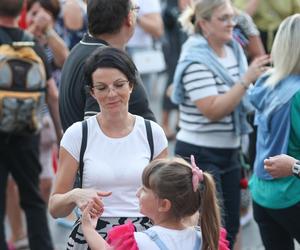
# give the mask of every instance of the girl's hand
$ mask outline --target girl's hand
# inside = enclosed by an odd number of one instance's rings
[[[81,222],[82,220],[82,226],[86,228],[96,228],[97,223],[98,219],[101,215],[103,212],[103,207],[101,211],[101,213],[95,214],[93,206],[94,206],[94,202],[92,201],[91,203],[90,201],[83,211],[82,217]]]

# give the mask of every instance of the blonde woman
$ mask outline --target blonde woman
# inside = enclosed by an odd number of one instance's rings
[[[239,44],[232,39],[232,33],[235,23],[234,17],[235,13],[230,0],[198,0],[184,12],[181,18],[181,22],[186,31],[190,31],[191,35],[183,46],[174,79],[174,91],[172,95],[172,100],[179,105],[180,118],[179,123],[180,130],[176,139],[175,154],[185,157],[194,154],[198,165],[204,170],[212,173],[215,179],[219,196],[223,202],[225,227],[228,232],[228,238],[232,249],[239,226],[240,190],[240,171],[239,152],[241,137],[251,132],[250,126],[246,120],[247,113],[251,108],[246,97],[247,90],[250,84],[256,80],[266,69],[265,65],[269,62],[269,56],[263,56],[255,59],[248,69],[246,59],[243,51]]]
[[[277,250],[281,249],[290,250],[294,249],[294,238],[300,243],[300,182],[297,176],[290,176],[274,179],[271,174],[264,167],[264,159],[281,154],[286,154],[298,159],[300,158],[300,51],[299,43],[300,37],[299,31],[300,29],[300,14],[296,14],[285,19],[279,27],[278,32],[275,38],[271,53],[274,66],[272,70],[260,78],[251,92],[251,101],[256,109],[255,122],[258,127],[257,131],[256,156],[254,167],[254,172],[250,184],[253,200],[254,217],[259,227],[262,240],[266,250]]]

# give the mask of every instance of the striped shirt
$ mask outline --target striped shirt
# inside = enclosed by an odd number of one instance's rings
[[[197,107],[195,103],[196,101],[210,96],[214,96],[223,94],[230,90],[230,87],[203,64],[193,63],[187,67],[187,68],[184,72],[182,80],[185,91],[184,102],[179,106],[180,114],[180,118],[179,122],[180,130],[177,136],[177,139],[194,145],[207,147],[224,148],[237,148],[240,143],[240,137],[235,135],[234,130],[233,118],[232,113],[224,117],[218,121],[212,121],[205,117]],[[221,64],[228,70],[235,82],[240,78],[238,64],[231,48],[226,45],[226,56],[223,58],[218,58]]]

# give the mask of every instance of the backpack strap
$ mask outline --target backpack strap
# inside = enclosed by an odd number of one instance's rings
[[[150,120],[144,119],[146,130],[147,135],[147,139],[149,144],[151,154],[150,157],[150,161],[154,160],[153,159],[154,152],[154,148],[153,137],[151,124]]]
[[[3,43],[7,44],[11,44],[9,45],[13,44],[14,40],[12,38],[5,30],[0,28],[0,40],[2,44],[4,40],[5,42]],[[28,32],[24,32],[23,30],[21,39],[20,41],[24,42],[28,41],[30,42],[34,42],[34,37],[30,34]]]
[[[82,137],[80,153],[79,166],[80,183],[80,187],[82,188],[83,178],[83,170],[84,166],[83,159],[87,144],[87,135],[88,131],[87,122],[85,119],[83,122],[82,120]]]
[[[10,35],[6,33],[4,29],[0,28],[0,44],[4,43],[5,44],[10,44],[14,41],[13,40],[10,36]],[[4,41],[6,42],[3,42]]]
[[[156,245],[157,245],[160,250],[168,250],[168,248],[166,246],[155,231],[150,229],[147,230],[142,232],[144,233],[153,241],[154,241]]]

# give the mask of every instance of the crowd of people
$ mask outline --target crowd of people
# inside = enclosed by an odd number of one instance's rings
[[[254,219],[258,226],[263,245],[266,250],[294,250],[294,239],[300,243],[300,41],[300,1],[252,0],[152,0],[0,0],[0,215],[0,250],[32,249],[55,250],[48,223],[48,211],[54,219],[66,219],[70,232],[65,249],[109,249],[167,249],[239,250],[241,194],[244,160],[250,164],[249,191],[251,195]],[[156,117],[150,107],[153,87],[161,71],[142,71],[137,57],[146,51],[164,52],[166,82],[161,105],[162,117]],[[177,113],[176,124],[172,127],[170,115],[173,110]],[[10,239],[6,235],[6,216],[10,227]],[[175,143],[174,153],[167,148],[170,141]]]

